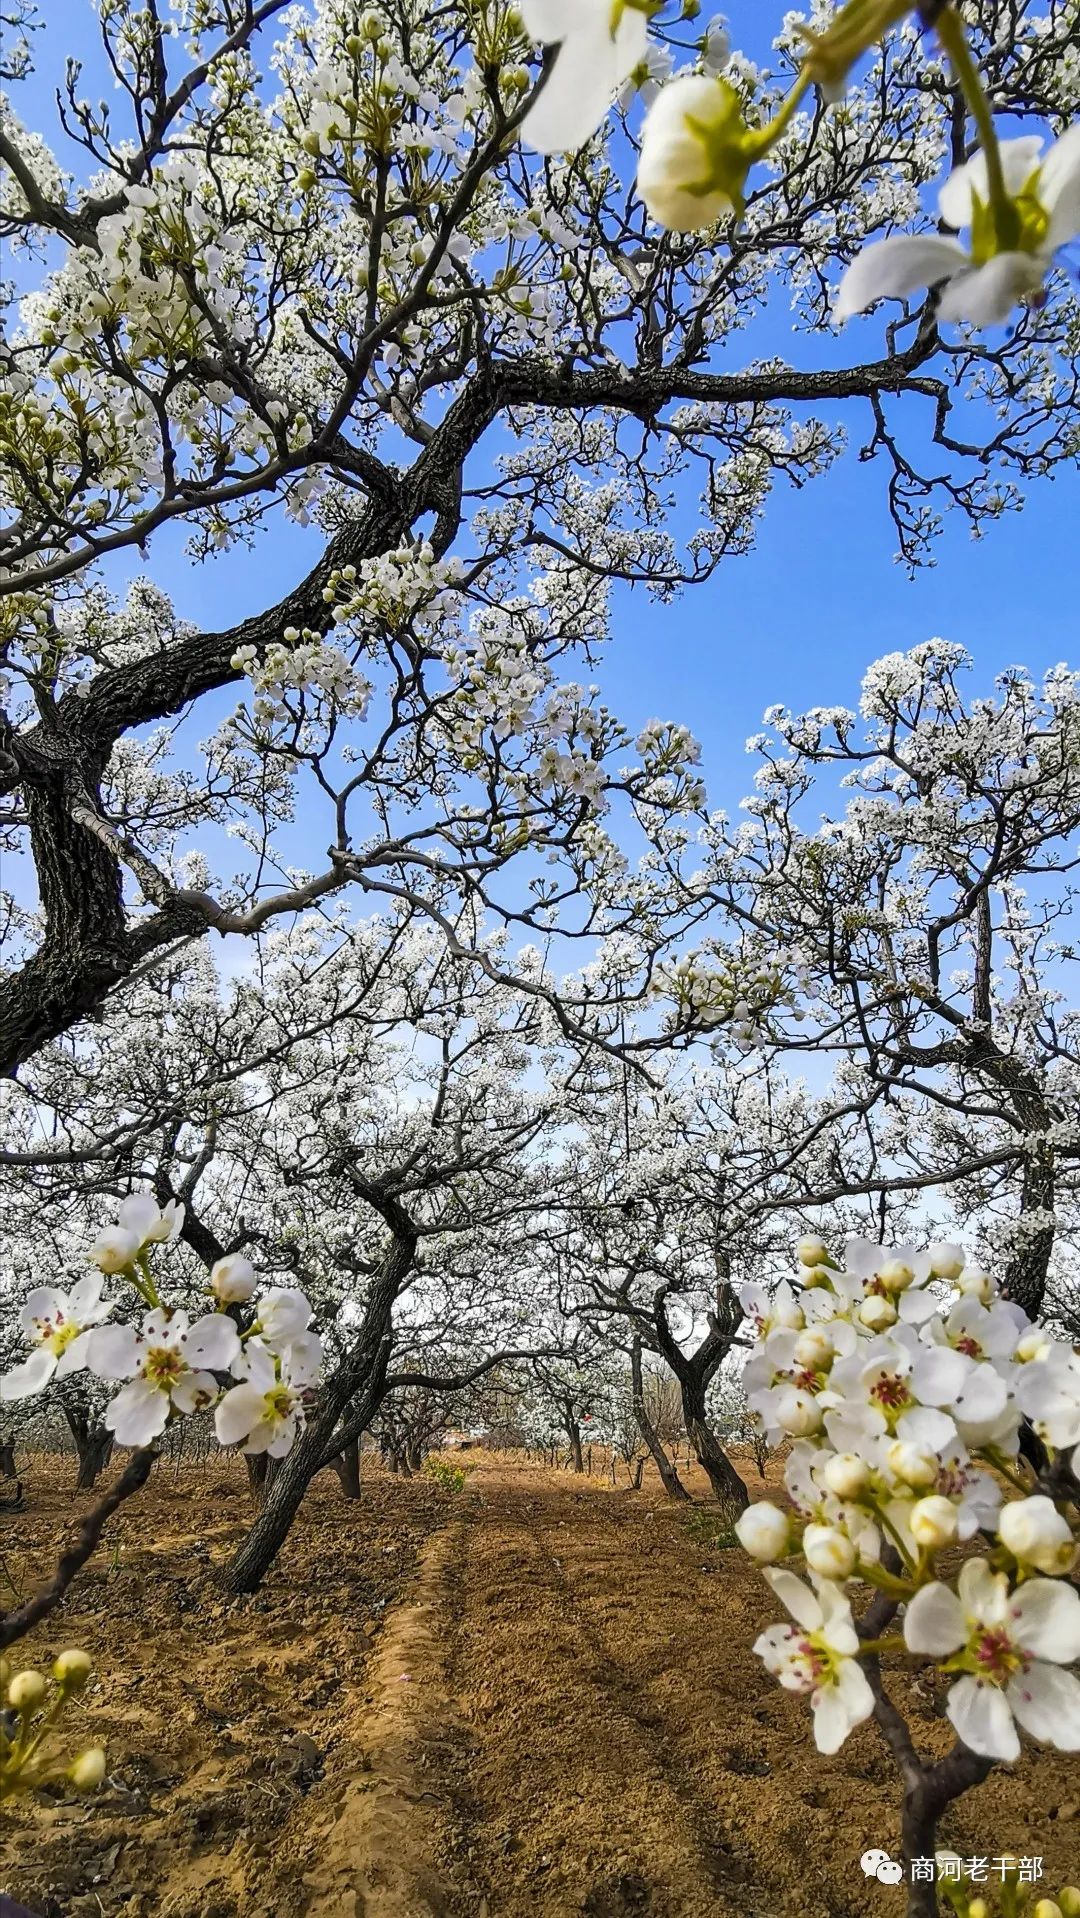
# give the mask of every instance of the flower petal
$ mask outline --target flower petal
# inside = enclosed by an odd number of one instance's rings
[[[940,190],[938,203],[941,217],[948,225],[959,228],[970,225],[973,217],[973,195],[985,206],[989,202],[989,190],[985,154],[980,150],[967,162],[954,170]],[[1019,193],[1038,166],[1043,143],[1039,135],[998,142],[1006,191],[1011,194]]]
[[[1012,1679],[1007,1689],[1007,1698],[1016,1719],[1031,1736],[1062,1751],[1080,1751],[1080,1679],[1056,1666],[1036,1662],[1027,1672]]]
[[[627,7],[612,38],[609,6],[593,4],[586,15],[581,8],[573,33],[562,39],[554,67],[536,101],[526,115],[520,130],[522,139],[540,153],[574,152],[592,137],[604,119],[617,90],[646,52],[648,27],[645,14]]]
[[[962,271],[969,263],[967,253],[956,241],[934,235],[902,235],[888,238],[864,249],[848,267],[842,278],[833,307],[832,318],[838,323],[865,311],[878,300],[885,297],[903,297],[918,288],[932,286]]]
[[[942,294],[937,315],[943,321],[965,322],[977,326],[1004,323],[1022,297],[1035,291],[1041,286],[1048,262],[1045,257],[1022,252],[1004,252],[996,255],[983,265],[956,276]]]
[[[839,1670],[834,1683],[817,1688],[811,1700],[814,1717],[815,1744],[822,1753],[830,1754],[838,1750],[854,1727],[872,1714],[874,1707],[874,1697],[864,1673],[854,1660],[846,1660]]]
[[[1038,186],[1038,198],[1051,216],[1046,245],[1054,250],[1080,234],[1080,122],[1067,129],[1053,145],[1041,169]]]
[[[263,1394],[250,1384],[242,1383],[227,1391],[215,1410],[215,1430],[219,1443],[226,1446],[242,1443],[261,1419],[264,1408]]]
[[[953,1591],[939,1581],[921,1588],[908,1604],[903,1623],[903,1635],[909,1650],[939,1657],[946,1656],[961,1648],[967,1637],[967,1625],[963,1607]]]
[[[112,1431],[117,1442],[123,1445],[140,1446],[147,1444],[164,1430],[169,1414],[169,1396],[140,1378],[126,1385],[106,1409],[103,1420],[106,1428]]]
[[[820,1628],[823,1616],[821,1606],[811,1588],[791,1572],[767,1566],[763,1571],[776,1596],[795,1620],[807,1630],[814,1631]]]
[[[227,1370],[239,1352],[240,1344],[238,1331],[232,1320],[223,1314],[207,1314],[196,1321],[183,1336],[184,1357],[192,1367]]]
[[[40,1346],[22,1363],[0,1377],[0,1403],[13,1403],[34,1395],[46,1385],[52,1377],[56,1366],[56,1361],[52,1354]]]
[[[87,1365],[93,1374],[103,1380],[120,1380],[132,1377],[140,1366],[140,1342],[133,1327],[124,1325],[107,1325],[93,1329],[87,1355]]]
[[[1047,1578],[1034,1578],[1023,1584],[1013,1596],[1011,1634],[1017,1643],[1036,1657],[1067,1665],[1080,1657],[1080,1594],[1064,1582]]]
[[[950,1690],[947,1705],[947,1716],[964,1744],[979,1755],[1011,1762],[1020,1756],[1020,1745],[1011,1711],[1004,1695],[998,1688],[970,1675],[965,1675]]]

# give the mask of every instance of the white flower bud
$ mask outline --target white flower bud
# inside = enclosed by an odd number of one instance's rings
[[[800,1275],[804,1289],[811,1290],[831,1287],[832,1278],[832,1269],[823,1263],[807,1267],[804,1267]]]
[[[998,1535],[1002,1543],[1018,1562],[1049,1575],[1062,1575],[1068,1572],[1076,1560],[1078,1547],[1070,1526],[1048,1496],[1036,1495],[1010,1502],[1003,1506],[998,1521]]]
[[[68,1774],[71,1783],[76,1789],[89,1792],[99,1787],[105,1775],[106,1757],[102,1747],[93,1747],[82,1753],[73,1763]]]
[[[812,1326],[801,1333],[796,1340],[794,1348],[794,1358],[798,1366],[811,1370],[817,1370],[827,1365],[833,1356],[834,1349],[831,1337],[824,1328]]]
[[[780,1392],[774,1405],[774,1418],[783,1430],[793,1437],[806,1437],[819,1430],[823,1421],[823,1414],[813,1395],[797,1388],[789,1388]]]
[[[908,1522],[913,1536],[919,1545],[935,1549],[947,1545],[956,1537],[958,1525],[957,1511],[954,1505],[942,1495],[932,1495],[919,1500],[912,1506]]]
[[[854,1568],[856,1556],[854,1547],[845,1534],[835,1527],[821,1524],[810,1524],[805,1529],[802,1542],[802,1550],[808,1566],[822,1578],[843,1579],[849,1576]]]
[[[933,1276],[948,1281],[955,1281],[959,1278],[964,1266],[964,1256],[960,1247],[943,1242],[933,1242],[929,1248],[930,1269]]]
[[[877,1274],[878,1279],[888,1293],[895,1295],[907,1289],[914,1281],[914,1273],[910,1266],[899,1260],[890,1260],[880,1267]]]
[[[855,1453],[848,1452],[835,1454],[829,1457],[821,1473],[822,1482],[827,1490],[844,1499],[857,1499],[866,1489],[870,1480],[870,1469],[866,1462]]]
[[[9,1683],[7,1694],[7,1701],[12,1710],[21,1714],[30,1715],[38,1709],[44,1700],[47,1690],[47,1681],[41,1673],[32,1669],[26,1669],[16,1674]]]
[[[940,1468],[938,1459],[931,1453],[922,1450],[911,1442],[895,1441],[889,1447],[886,1456],[890,1472],[902,1483],[915,1490],[922,1490],[936,1483]]]
[[[806,1237],[800,1240],[796,1248],[796,1255],[800,1264],[805,1267],[813,1267],[827,1263],[829,1255],[827,1247],[822,1239],[813,1237]]]
[[[232,1254],[216,1262],[211,1270],[209,1283],[211,1289],[222,1304],[244,1302],[251,1297],[257,1283],[257,1276],[251,1262],[241,1254]]]
[[[965,1296],[974,1298],[984,1304],[989,1304],[994,1294],[994,1281],[988,1273],[978,1267],[970,1266],[963,1269],[957,1281],[960,1292]]]
[[[91,1247],[90,1258],[105,1274],[115,1274],[124,1270],[133,1263],[140,1249],[141,1242],[137,1234],[116,1226],[105,1229]]]
[[[53,1665],[53,1676],[57,1684],[70,1691],[81,1691],[89,1679],[92,1669],[92,1662],[88,1653],[81,1649],[69,1648],[59,1654]]]
[[[878,1294],[870,1294],[858,1308],[858,1316],[861,1322],[873,1331],[883,1331],[895,1324],[897,1319],[897,1312],[890,1300]]]
[[[760,1563],[770,1563],[782,1556],[788,1548],[790,1533],[789,1517],[776,1505],[767,1501],[761,1501],[750,1506],[743,1512],[735,1525],[735,1532],[744,1550]]]
[[[1020,1363],[1027,1363],[1044,1361],[1053,1349],[1053,1341],[1042,1327],[1033,1327],[1019,1339],[1013,1357]]]

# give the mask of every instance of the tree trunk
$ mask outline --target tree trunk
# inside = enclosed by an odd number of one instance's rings
[[[683,1409],[688,1435],[698,1461],[707,1474],[714,1497],[724,1507],[738,1513],[745,1510],[750,1502],[748,1490],[707,1422],[703,1392],[699,1393],[689,1384],[681,1386]]]
[[[343,1496],[350,1501],[360,1500],[361,1493],[360,1438],[352,1440],[331,1462],[332,1466],[337,1475]]]
[[[63,1413],[75,1445],[78,1463],[75,1489],[80,1492],[92,1490],[111,1459],[114,1443],[112,1434],[97,1420],[91,1418],[85,1409],[62,1402]]]
[[[406,1448],[406,1462],[411,1473],[419,1472],[422,1468],[424,1457],[424,1446],[418,1441],[411,1441]]]
[[[250,1497],[255,1508],[260,1510],[275,1480],[282,1461],[269,1458],[266,1453],[253,1455],[245,1455]]]
[[[667,1455],[645,1408],[640,1340],[634,1340],[631,1352],[632,1405],[636,1423],[657,1468],[666,1494],[673,1499],[690,1502],[690,1496],[679,1478],[675,1465]]]
[[[0,1477],[13,1478],[17,1477],[14,1442],[11,1438],[0,1443]]]
[[[567,1419],[567,1430],[570,1441],[572,1468],[576,1474],[583,1474],[585,1469],[580,1427],[571,1414]]]
[[[332,1376],[324,1384],[312,1417],[282,1462],[261,1509],[223,1576],[226,1588],[237,1595],[257,1590],[287,1537],[312,1478],[352,1440],[367,1429],[385,1393],[391,1343],[390,1328],[393,1304],[410,1271],[415,1253],[417,1236],[403,1223],[394,1225],[394,1240],[371,1291],[360,1334]],[[355,1407],[339,1432],[337,1427],[349,1405]]]

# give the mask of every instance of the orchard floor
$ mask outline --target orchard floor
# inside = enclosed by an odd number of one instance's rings
[[[57,1618],[19,1648],[38,1664],[66,1643],[92,1649],[100,1672],[70,1729],[108,1742],[108,1783],[93,1801],[15,1802],[0,1822],[0,1886],[44,1918],[637,1918],[880,1918],[902,1910],[901,1890],[862,1879],[858,1859],[867,1846],[897,1849],[893,1775],[873,1729],[863,1727],[831,1761],[814,1755],[805,1707],[767,1680],[750,1646],[778,1609],[739,1552],[714,1548],[649,1482],[636,1494],[534,1465],[482,1459],[459,1494],[369,1471],[361,1503],[344,1502],[331,1475],[318,1483],[278,1566],[256,1598],[226,1603],[212,1576],[247,1521],[243,1476],[233,1464],[160,1472],[140,1501],[123,1510]],[[1042,1855],[1048,1884],[1080,1871],[1080,1759],[1045,1753],[999,1773],[952,1811],[941,1836],[963,1853]],[[68,1462],[34,1470],[27,1511],[4,1522],[0,1575],[26,1590],[47,1567],[72,1512]],[[951,1735],[927,1694],[916,1691],[916,1736],[929,1749],[944,1749]]]

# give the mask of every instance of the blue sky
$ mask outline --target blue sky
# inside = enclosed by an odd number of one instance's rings
[[[895,534],[886,510],[884,465],[861,465],[856,453],[866,414],[847,411],[851,449],[828,475],[795,493],[781,479],[766,510],[754,553],[724,563],[710,583],[660,607],[640,593],[620,593],[614,639],[599,676],[607,703],[633,726],[655,716],[687,722],[700,740],[712,803],[735,805],[750,781],[743,745],[767,705],[856,704],[861,672],[873,658],[939,634],[966,646],[974,657],[979,691],[1007,664],[1023,663],[1036,673],[1076,654],[1078,486],[1075,471],[1032,485],[1024,511],[1007,517],[976,543],[959,515],[950,519],[936,549],[937,565],[911,579],[895,561]],[[270,602],[293,583],[315,552],[315,537],[280,527],[251,554],[241,552],[197,569],[186,560],[175,529],[154,541],[146,570],[173,595],[183,616],[217,627]],[[38,41],[39,74],[16,93],[19,113],[51,134],[56,122],[50,92],[68,52],[86,57],[85,92],[108,91],[108,81],[96,79],[95,24],[90,7],[77,0],[71,11],[57,8]],[[805,366],[861,358],[863,346],[879,351],[880,328],[858,328],[848,341],[821,343],[793,333],[781,290],[764,341],[733,341],[733,355],[770,351]]]

